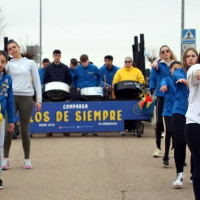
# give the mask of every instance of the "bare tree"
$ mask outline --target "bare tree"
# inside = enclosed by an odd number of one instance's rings
[[[148,51],[148,55],[147,58],[150,63],[152,63],[159,57],[157,56],[156,55],[156,50],[157,49],[153,48]]]

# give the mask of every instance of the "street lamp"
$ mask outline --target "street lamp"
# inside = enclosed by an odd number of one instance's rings
[[[40,59],[39,62],[39,67],[42,67],[42,63],[41,65],[42,59],[42,0],[40,0],[40,27],[39,36],[40,40],[39,38],[40,41],[40,45],[39,52],[40,50],[39,55],[40,55],[39,58]]]
[[[182,52],[183,54],[182,47],[182,31],[184,28],[184,14],[185,4],[185,0],[182,0],[181,11],[181,60],[182,58]]]

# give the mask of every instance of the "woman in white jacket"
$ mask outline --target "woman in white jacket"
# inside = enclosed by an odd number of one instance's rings
[[[12,58],[8,63],[6,67],[6,71],[11,77],[13,82],[12,82],[14,98],[15,106],[15,113],[19,112],[20,122],[20,126],[22,139],[22,143],[24,152],[24,169],[31,169],[32,165],[29,157],[30,155],[30,139],[29,130],[30,120],[33,108],[33,96],[34,92],[33,85],[35,89],[37,98],[36,107],[35,106],[36,111],[41,111],[41,102],[42,98],[41,93],[41,85],[39,76],[38,69],[34,61],[21,56],[19,45],[13,40],[9,40],[7,45],[7,49],[9,54]],[[6,132],[5,136],[4,151],[4,158],[2,164],[2,169],[8,169],[9,165],[9,159],[8,161],[9,154],[12,138],[12,134]],[[33,84],[32,83],[33,80]]]
[[[196,64],[192,66],[188,69],[187,76],[187,81],[188,79],[190,93],[189,94],[189,102],[188,109],[186,115],[186,127],[185,131],[186,135],[186,140],[189,148],[191,152],[194,163],[193,182],[193,187],[195,196],[195,200],[200,200],[200,191],[199,193],[200,185],[200,64]]]

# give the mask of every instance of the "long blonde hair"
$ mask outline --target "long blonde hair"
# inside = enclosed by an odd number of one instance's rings
[[[160,47],[159,54],[161,54],[161,50],[163,47],[167,47],[170,51],[170,60],[172,60],[176,61],[177,59],[177,58],[173,52],[169,47],[170,46],[164,45]]]

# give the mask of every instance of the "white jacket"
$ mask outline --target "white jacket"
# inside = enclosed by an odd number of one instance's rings
[[[33,96],[34,93],[33,84],[36,92],[38,102],[41,102],[42,98],[41,89],[41,85],[39,76],[38,69],[34,61],[24,57],[20,59],[11,59],[6,66],[6,70],[9,75],[10,73],[10,75],[12,79],[13,93],[14,95],[25,96]]]
[[[189,91],[190,89],[189,95],[188,102],[189,100],[188,109],[186,113],[186,124],[192,123],[196,123],[200,124],[200,80],[197,79],[195,74],[197,70],[200,70],[200,64],[196,64],[192,66],[191,66],[188,71],[187,74],[187,79],[189,83]]]

